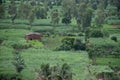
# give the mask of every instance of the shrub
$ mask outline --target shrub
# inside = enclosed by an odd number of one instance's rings
[[[76,50],[85,50],[86,48],[85,42],[84,44],[81,40],[82,39],[78,39],[66,37],[67,38],[65,38],[61,41],[62,43],[63,44],[59,47],[55,49],[58,50],[73,50],[71,49]]]
[[[86,47],[85,43],[81,43],[83,42],[79,39],[77,39],[74,41],[74,45],[73,46],[74,50],[85,50],[86,48]]]
[[[79,31],[78,36],[84,36],[84,35],[81,31],[80,33]]]
[[[98,29],[95,29],[91,31],[90,34],[91,37],[97,37],[95,38],[102,37],[103,37],[103,35],[102,31]]]
[[[112,36],[111,39],[112,40],[116,42],[117,42],[117,37],[116,36]]]
[[[20,77],[15,74],[0,74],[0,79],[3,80],[21,80]]]
[[[42,44],[43,43],[37,40],[32,40],[28,42],[32,47],[39,48],[43,48],[44,45]]]
[[[109,39],[104,39],[100,38],[98,39],[94,40],[96,39],[92,39],[92,41],[91,41],[93,45],[92,47],[90,46],[87,47],[88,51],[90,47],[90,49],[93,48],[92,54],[97,55],[97,57],[98,57],[102,56],[100,57],[108,56],[112,55],[112,57],[119,57],[120,55],[120,50],[119,52],[120,48],[118,44],[118,43],[115,42]]]
[[[105,37],[109,37],[110,36],[108,31],[104,30],[103,31],[103,36]]]
[[[62,18],[62,23],[66,24],[70,24],[71,23],[71,19],[67,18]]]
[[[71,50],[73,46],[74,40],[76,39],[67,37],[63,39],[62,38],[62,42],[61,40],[62,44],[57,50]]]
[[[109,37],[109,35],[108,31],[97,29],[93,29],[90,33],[90,37],[96,37],[94,38],[103,37]]]

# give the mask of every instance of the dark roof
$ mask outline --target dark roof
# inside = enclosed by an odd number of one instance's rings
[[[40,35],[40,33],[35,32],[31,32],[25,35],[32,35],[33,34]]]

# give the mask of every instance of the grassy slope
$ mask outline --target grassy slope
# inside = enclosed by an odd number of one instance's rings
[[[71,67],[72,72],[76,75],[73,76],[73,80],[83,80],[85,76],[84,72],[87,64],[88,64],[88,57],[86,53],[87,52],[67,52],[63,51],[57,52],[52,51],[43,49],[35,49],[31,48],[33,49],[29,49],[22,52],[22,56],[24,57],[26,64],[27,67],[26,68],[23,72],[22,75],[24,75],[25,80],[33,80],[34,78],[34,70],[35,68],[39,69],[40,68],[40,64],[45,63],[49,63],[50,65],[54,65],[58,64],[60,65],[64,63],[68,63]],[[25,75],[26,74],[28,75]]]
[[[35,75],[33,74],[35,74],[34,69],[36,68],[40,68],[40,65],[43,63],[50,63],[50,65],[56,65],[57,63],[61,65],[61,64],[66,63],[68,63],[71,67],[73,74],[74,72],[73,80],[83,80],[83,78],[85,78],[88,73],[86,71],[86,67],[88,64],[88,56],[86,52],[71,52],[73,51],[67,52],[63,51],[57,52],[51,51],[53,50],[40,49],[30,48],[30,49],[22,51],[21,53],[25,61],[26,67],[23,71],[22,73],[23,77],[23,80],[34,80]],[[8,47],[9,43],[8,46],[7,44],[5,48],[5,45],[1,46],[0,49],[0,70],[1,74],[13,74],[15,73],[15,69],[13,65],[12,66],[13,56],[13,49]],[[9,40],[6,41],[13,41],[17,43],[18,41],[23,40],[24,40],[24,36],[29,32],[28,30],[20,29],[2,29],[4,30],[0,30],[0,38],[4,38],[4,37]],[[46,42],[48,47],[47,48],[51,49],[55,48],[59,43],[60,45],[60,41],[59,38],[49,38],[45,40],[48,40],[44,42]],[[9,69],[8,67],[9,65]]]
[[[13,50],[14,49],[3,46],[0,46],[0,75],[10,75],[15,73],[15,69],[13,65],[12,66],[13,53],[12,54]]]
[[[112,66],[116,66],[120,67],[120,58],[97,58],[97,63],[101,65],[109,65],[109,63],[110,61]]]
[[[24,80],[33,80],[34,78],[34,69],[40,67],[40,64],[45,63],[49,63],[53,65],[56,65],[56,63],[61,64],[65,63],[67,62],[71,67],[74,74],[75,72],[74,79],[75,80],[82,80],[87,76],[84,76],[88,74],[86,70],[86,66],[88,62],[89,61],[86,53],[84,52],[80,53],[76,52],[63,52],[65,51],[60,52],[56,52],[48,50],[40,49],[36,49],[33,48],[26,50],[22,52],[22,55],[26,63],[26,69],[24,69],[22,73],[23,77]],[[2,74],[5,73],[14,73],[15,71],[14,66],[11,64],[13,55],[12,54],[12,49],[7,47],[0,47],[0,71]],[[19,29],[8,29],[0,30],[0,38],[7,37],[10,41],[10,39],[14,40],[15,39],[16,41],[16,37],[19,38],[24,39],[25,34],[29,32],[28,30],[24,30],[28,28],[28,25],[23,25],[19,24],[19,27],[23,27]],[[98,64],[107,65],[108,63],[108,61],[112,61],[113,66],[114,65],[119,64],[120,59],[102,58],[98,58],[97,60]],[[120,36],[116,30],[108,26],[110,25],[105,25],[105,27],[103,28],[111,30],[110,32],[113,33],[115,33],[111,35],[117,35],[118,37]],[[52,47],[58,45],[53,43],[57,43],[57,40],[50,40],[52,39],[48,40],[48,47],[53,48],[55,47]],[[0,24],[4,26],[5,25],[10,28],[11,24],[7,25],[5,20],[5,22],[1,23]],[[11,26],[14,28],[18,27],[18,24],[14,25]],[[60,30],[58,26],[58,28],[60,31],[64,29],[65,28],[66,30],[66,27],[62,28],[60,26]],[[17,23],[21,23],[21,21],[16,21]],[[36,24],[40,22],[38,21],[34,23]],[[45,28],[41,28],[40,26],[40,30]],[[46,28],[50,28],[52,27],[48,27]],[[35,29],[37,28],[32,28]],[[25,22],[24,20],[23,22]],[[9,65],[9,69],[8,67]],[[9,21],[8,22],[9,24]],[[27,21],[26,22],[27,24]],[[88,76],[87,77],[88,79]]]

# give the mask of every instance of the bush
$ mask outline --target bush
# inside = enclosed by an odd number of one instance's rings
[[[76,50],[85,50],[86,48],[85,42],[84,44],[81,40],[82,39],[78,39],[66,37],[66,39],[65,37],[62,41],[61,40],[62,44],[59,48],[56,48],[56,50],[73,50],[71,49]]]
[[[74,45],[73,46],[74,50],[85,50],[86,48],[86,47],[85,43],[81,43],[83,42],[79,39],[77,39],[74,41]]]
[[[90,37],[94,37],[98,38],[99,37],[103,37],[103,35],[102,31],[98,29],[95,29],[90,32]]]
[[[94,38],[103,37],[109,37],[109,35],[108,31],[97,29],[93,29],[90,33],[90,37],[96,37]]]
[[[71,50],[73,46],[74,40],[76,39],[67,37],[63,39],[62,39],[61,43],[62,41],[62,45],[58,48],[56,49],[59,50]]]
[[[37,40],[32,40],[28,42],[32,47],[39,48],[43,48],[44,45],[42,44],[43,43]]]
[[[98,39],[91,39],[91,41],[93,45],[91,46],[89,46],[87,47],[88,51],[90,47],[90,49],[93,48],[94,48],[92,52],[92,54],[97,55],[97,57],[99,57],[102,56],[100,57],[108,56],[112,55],[112,57],[118,57],[120,56],[120,50],[119,52],[120,48],[118,44],[119,43],[113,42],[115,41],[108,39],[104,39],[100,38]],[[116,55],[117,55],[118,56],[116,56]]]
[[[105,37],[109,37],[110,36],[108,31],[104,30],[103,31],[103,36]]]
[[[116,42],[117,42],[117,37],[116,36],[112,36],[111,39],[112,40]]]
[[[67,18],[62,18],[62,23],[66,24],[70,24],[71,23],[71,19]]]

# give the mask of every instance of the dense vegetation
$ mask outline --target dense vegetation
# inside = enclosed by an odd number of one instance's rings
[[[0,80],[97,80],[101,79],[102,80],[120,80],[120,0],[0,0]],[[41,40],[35,39],[29,39],[28,33],[35,33],[40,34]]]

